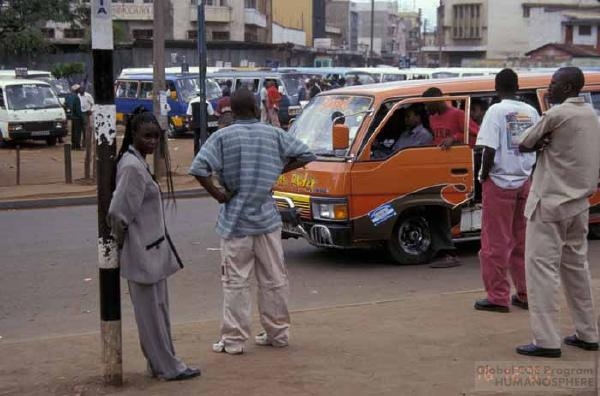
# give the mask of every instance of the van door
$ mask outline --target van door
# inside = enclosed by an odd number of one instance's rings
[[[426,130],[429,117],[425,111],[425,103],[443,100],[452,101],[464,109],[464,141],[468,141],[468,134],[470,97],[466,96],[453,96],[438,98],[412,98],[396,103],[387,114],[364,146],[352,168],[351,175],[351,196],[350,203],[353,213],[361,214],[354,221],[356,239],[377,240],[389,240],[397,228],[400,221],[416,213],[421,220],[420,231],[415,231],[413,237],[424,238],[426,233],[431,239],[431,227],[425,225],[432,221],[427,212],[430,207],[456,209],[463,203],[468,202],[473,188],[473,166],[472,151],[469,145],[464,143],[457,144],[444,151],[432,144],[432,139],[427,143],[416,145],[409,144],[413,136],[407,137],[408,130],[407,112],[417,109]],[[454,224],[460,221],[460,210],[454,210],[453,214]],[[385,214],[383,221],[381,212]]]

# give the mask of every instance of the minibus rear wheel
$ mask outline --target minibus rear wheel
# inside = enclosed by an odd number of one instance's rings
[[[172,139],[177,137],[178,135],[175,128],[175,127],[170,120],[168,123],[167,134],[168,138]]]
[[[399,264],[410,265],[425,263],[429,261],[434,254],[432,236],[432,231],[430,224],[425,215],[425,211],[407,211],[400,215],[395,226],[390,239],[387,244],[388,250],[393,259]]]

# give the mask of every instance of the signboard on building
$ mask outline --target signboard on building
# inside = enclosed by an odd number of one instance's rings
[[[330,49],[332,46],[332,42],[331,38],[315,38],[313,42],[313,47],[316,48]]]
[[[144,4],[124,3],[112,3],[112,7],[113,19],[118,20],[153,20],[153,4],[151,3]],[[109,0],[103,0],[107,2]]]

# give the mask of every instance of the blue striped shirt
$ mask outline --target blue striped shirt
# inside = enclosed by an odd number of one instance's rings
[[[207,177],[214,174],[225,188],[235,194],[228,202],[221,206],[215,231],[223,238],[239,237],[269,233],[281,227],[281,219],[272,197],[272,189],[286,164],[294,158],[307,162],[317,159],[307,146],[291,134],[253,119],[238,120],[232,125],[222,129],[211,135],[194,159],[189,171],[190,175]]]

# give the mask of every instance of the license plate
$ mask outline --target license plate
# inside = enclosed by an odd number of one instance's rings
[[[211,121],[209,122],[208,123],[208,127],[213,128],[211,127],[216,127],[218,126],[218,122],[216,121]]]
[[[461,217],[461,221],[460,226],[461,232],[466,232],[477,231],[481,229],[482,215],[482,210],[478,208],[466,208],[462,210]]]
[[[31,132],[31,136],[49,136],[50,134],[50,132],[48,131],[33,131],[35,132]]]

